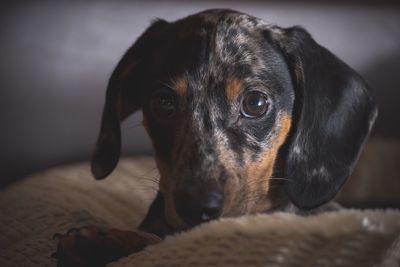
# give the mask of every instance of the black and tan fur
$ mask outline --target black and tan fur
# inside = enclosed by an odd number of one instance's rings
[[[187,222],[179,214],[186,196],[197,195],[211,191],[221,193],[222,208],[217,217],[235,216],[280,210],[292,205],[301,210],[309,210],[319,207],[333,198],[351,172],[376,117],[377,110],[369,89],[361,77],[348,66],[313,40],[309,33],[300,27],[282,28],[266,23],[262,20],[236,11],[218,9],[205,11],[171,23],[161,20],[155,21],[125,54],[112,74],[108,87],[100,134],[92,162],[92,170],[95,177],[100,180],[110,174],[117,164],[120,152],[120,122],[134,112],[141,109],[143,113],[143,123],[154,145],[156,162],[160,173],[159,192],[140,228],[142,231],[154,233],[160,236],[188,228],[196,224]],[[172,119],[162,122],[152,113],[151,104],[152,95],[159,90],[167,90],[176,97],[176,110]],[[261,92],[268,97],[268,110],[262,117],[246,118],[240,112],[242,98],[252,89]]]

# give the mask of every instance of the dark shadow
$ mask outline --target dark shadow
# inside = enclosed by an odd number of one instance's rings
[[[400,43],[399,45],[399,50],[397,54],[393,54],[382,58],[361,72],[362,76],[366,79],[376,95],[379,107],[379,114],[372,132],[371,137],[378,137],[400,139]]]

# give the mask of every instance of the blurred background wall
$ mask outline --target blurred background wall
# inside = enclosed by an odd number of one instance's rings
[[[303,25],[319,43],[325,46],[362,74],[375,90],[380,106],[380,114],[372,136],[387,140],[400,140],[400,7],[393,1],[218,1],[66,1],[17,1],[1,4],[0,13],[0,185],[5,185],[29,174],[52,166],[85,160],[89,159],[98,131],[106,84],[110,74],[123,53],[145,29],[153,19],[158,17],[173,20],[204,9],[220,7],[241,10],[282,26]],[[150,143],[140,124],[141,114],[136,114],[123,124],[123,155],[148,154],[152,151]]]

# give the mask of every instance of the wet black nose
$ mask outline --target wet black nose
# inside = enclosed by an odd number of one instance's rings
[[[217,218],[221,215],[222,211],[223,203],[223,195],[218,192],[207,192],[202,194],[190,193],[179,193],[175,194],[175,204],[176,210],[179,216],[188,224],[193,226],[200,223],[212,220]]]

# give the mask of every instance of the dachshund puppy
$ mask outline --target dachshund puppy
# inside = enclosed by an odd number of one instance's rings
[[[311,211],[329,202],[336,194],[350,174],[377,115],[377,108],[368,86],[358,74],[326,49],[316,43],[308,32],[301,27],[281,28],[249,15],[230,10],[216,9],[198,13],[172,23],[161,20],[155,21],[125,54],[112,74],[108,86],[100,133],[92,161],[92,171],[96,179],[103,179],[111,173],[119,160],[121,145],[120,122],[137,110],[143,110],[143,123],[154,145],[156,163],[160,174],[159,191],[138,232],[124,232],[116,230],[101,231],[94,227],[85,227],[61,236],[57,254],[59,266],[103,266],[108,262],[137,251],[171,233],[187,229],[201,223],[223,217],[230,217],[283,210]]]

